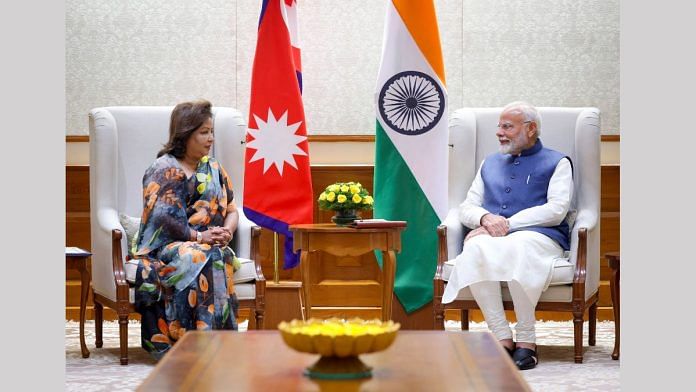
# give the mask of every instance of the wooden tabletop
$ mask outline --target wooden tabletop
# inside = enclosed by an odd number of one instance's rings
[[[393,345],[384,351],[360,356],[362,361],[373,368],[373,376],[367,379],[339,381],[317,380],[303,376],[304,369],[318,360],[319,356],[297,352],[285,345],[278,331],[250,331],[242,333],[231,331],[188,332],[161,360],[137,391],[206,390],[313,391],[356,391],[360,390],[381,391],[422,391],[531,391],[507,354],[489,332],[474,332],[416,331],[406,330],[399,332]]]
[[[406,228],[398,226],[374,228],[357,228],[346,226],[339,226],[333,223],[318,223],[316,224],[297,224],[289,226],[289,230],[295,232],[301,231],[319,233],[367,233],[374,232],[397,231],[402,231]]]

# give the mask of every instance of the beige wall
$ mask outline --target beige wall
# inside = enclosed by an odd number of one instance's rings
[[[256,38],[259,0],[66,0],[66,135],[84,135],[88,133],[87,112],[94,107],[116,105],[173,105],[182,100],[205,97],[218,106],[229,106],[248,113],[251,68]],[[619,0],[436,0],[436,4],[445,65],[450,112],[461,107],[501,106],[513,100],[524,99],[538,106],[597,106],[602,112],[602,133],[619,134]],[[304,98],[309,134],[374,134],[374,85],[379,65],[384,22],[385,0],[340,1],[328,0],[301,0],[299,18],[303,54]],[[80,159],[72,156],[73,147],[69,147],[69,160]]]

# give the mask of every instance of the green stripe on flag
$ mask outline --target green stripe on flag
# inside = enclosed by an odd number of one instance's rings
[[[437,262],[437,227],[441,222],[407,165],[377,120],[376,129],[376,151],[374,179],[375,217],[391,220],[406,220],[408,225],[401,235],[402,249],[397,256],[395,284],[394,292],[408,314],[433,301],[433,279]],[[381,267],[381,256],[377,259]]]

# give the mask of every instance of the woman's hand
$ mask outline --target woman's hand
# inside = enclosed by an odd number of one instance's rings
[[[210,229],[213,241],[212,245],[222,246],[226,246],[230,242],[232,238],[232,233],[228,228],[224,227],[212,227]]]

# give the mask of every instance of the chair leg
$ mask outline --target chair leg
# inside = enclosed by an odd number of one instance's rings
[[[574,329],[574,359],[575,363],[582,363],[583,359],[583,312],[573,312],[574,318],[573,317]]]
[[[461,330],[469,331],[469,313],[468,309],[461,309]]]
[[[589,330],[589,337],[588,342],[590,346],[596,346],[596,328],[597,302],[590,306],[588,314]]]
[[[260,330],[264,329],[264,311],[259,309],[255,309],[255,323],[256,321],[255,329]]]
[[[444,330],[445,328],[444,312],[444,308],[438,298],[434,298],[433,305],[434,327],[437,330]]]
[[[103,334],[102,330],[103,324],[103,306],[101,303],[94,301],[94,306],[95,328],[95,346],[98,348],[102,348],[103,344]]]
[[[121,365],[128,365],[128,314],[118,314],[119,322],[119,329],[120,351],[120,361]]]

